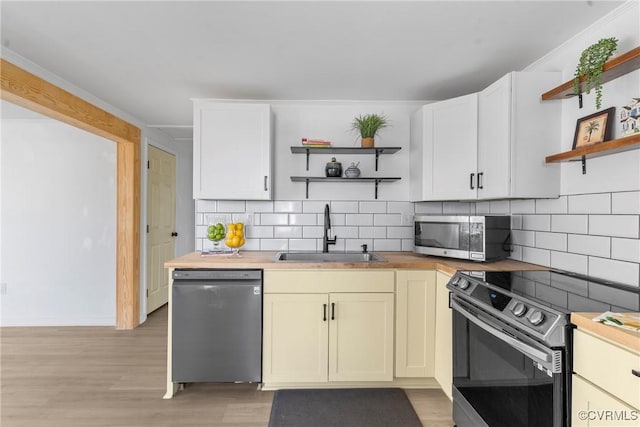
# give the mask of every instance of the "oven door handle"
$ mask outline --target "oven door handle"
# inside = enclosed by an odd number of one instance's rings
[[[453,299],[451,302],[453,309],[457,311],[466,318],[480,328],[497,338],[509,344],[531,358],[540,360],[544,362],[551,362],[551,355],[535,348],[501,331],[496,329],[483,321],[479,319],[477,315],[471,312]]]

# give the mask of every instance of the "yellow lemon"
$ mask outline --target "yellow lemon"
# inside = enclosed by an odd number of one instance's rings
[[[227,238],[225,241],[225,244],[230,247],[232,247],[232,240],[231,238]]]
[[[239,246],[243,246],[245,244],[245,240],[244,238],[240,238]]]
[[[238,247],[240,242],[240,238],[236,236],[231,239],[232,241],[232,246],[234,247]]]
[[[241,222],[238,222],[236,225],[236,226],[238,229],[242,229],[244,226],[245,225]]]
[[[240,237],[238,238],[243,238],[244,236],[244,234],[242,230],[241,229],[236,231],[235,232],[235,236]]]
[[[235,224],[233,223],[229,223],[227,226],[228,230],[235,230]]]

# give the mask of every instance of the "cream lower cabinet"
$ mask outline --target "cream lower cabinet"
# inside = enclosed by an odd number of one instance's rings
[[[263,340],[263,384],[317,383],[328,382],[393,381],[394,274],[392,270],[373,271],[369,270],[290,270],[286,271],[265,271],[264,285]]]
[[[435,342],[436,302],[436,271],[408,270],[397,270],[396,275],[396,349],[395,372],[396,377],[434,377],[435,350],[434,346]]]
[[[435,307],[436,315],[435,322],[437,326],[435,333],[435,353],[434,376],[436,380],[440,385],[445,394],[452,400],[452,366],[453,362],[452,347],[452,311],[449,305],[449,291],[446,286],[452,276],[437,271],[436,276],[436,302]]]
[[[640,372],[640,354],[629,349],[621,347],[579,329],[574,331],[574,355],[572,383],[572,408],[571,413],[573,426],[616,426],[620,427],[640,425],[640,379],[632,371]]]

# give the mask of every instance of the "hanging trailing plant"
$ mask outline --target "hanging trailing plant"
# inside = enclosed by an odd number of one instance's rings
[[[596,93],[596,109],[600,109],[602,96],[601,76],[604,64],[616,49],[618,40],[614,37],[601,39],[596,43],[590,46],[583,51],[580,57],[574,76],[573,86],[574,94],[580,95],[580,78],[585,75],[585,92],[589,94],[592,86]]]

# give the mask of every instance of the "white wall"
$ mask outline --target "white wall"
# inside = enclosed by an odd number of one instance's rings
[[[179,235],[176,239],[176,255],[180,255],[191,251],[195,244],[193,230],[195,226],[195,217],[191,186],[192,178],[191,165],[192,161],[191,142],[177,142],[169,135],[156,129],[148,127],[138,119],[125,112],[118,109],[67,81],[3,46],[0,52],[2,58],[95,105],[140,128],[142,132],[141,155],[141,206],[140,229],[145,231],[146,223],[146,176],[147,144],[151,143],[177,155],[177,178],[176,197],[177,203],[176,218]],[[140,246],[140,322],[144,322],[146,318],[146,233],[142,232]],[[0,283],[4,283],[3,269],[0,264]],[[112,286],[115,293],[115,278]],[[112,310],[115,316],[115,303]]]
[[[2,189],[2,256],[1,260],[3,289],[1,322],[3,326],[44,325],[115,325],[115,279],[116,148],[113,142],[57,121],[26,111],[28,118],[8,118],[3,114],[1,155]],[[20,108],[3,102],[3,113],[9,109],[14,110],[12,117],[18,117]]]

